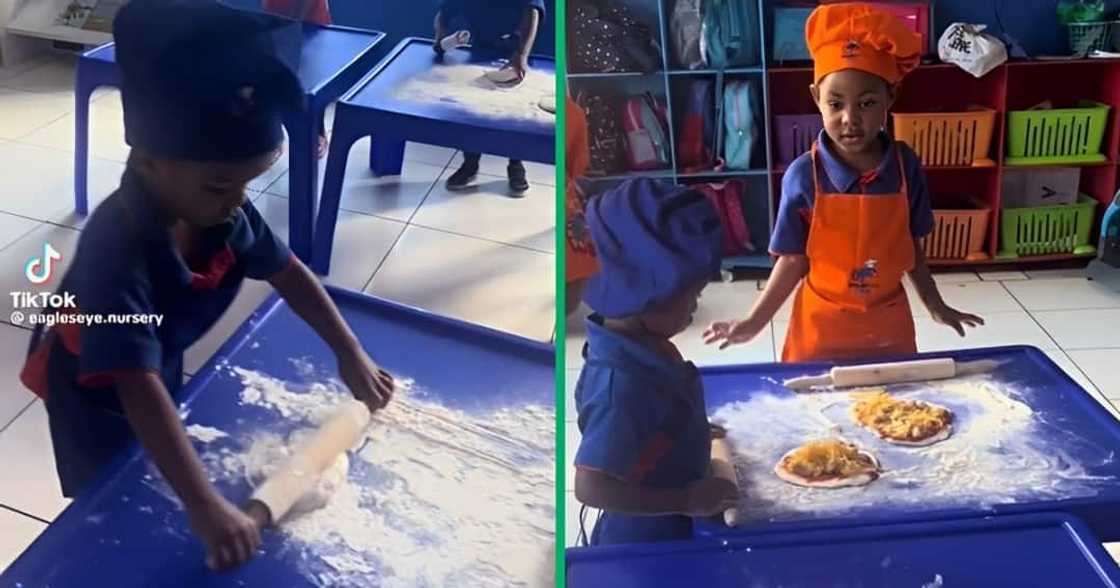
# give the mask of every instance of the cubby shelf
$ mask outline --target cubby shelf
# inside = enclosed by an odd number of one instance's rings
[[[637,175],[662,178],[683,183],[741,177],[748,189],[743,201],[756,251],[765,252],[780,196],[781,178],[787,164],[779,161],[775,138],[774,116],[813,114],[817,112],[809,94],[813,74],[811,63],[768,64],[771,0],[755,0],[752,4],[758,12],[760,65],[719,71],[711,69],[684,70],[673,60],[668,22],[675,0],[625,0],[659,37],[661,72],[616,74],[568,74],[574,90],[592,86],[621,94],[650,91],[666,102],[672,146],[671,169],[652,172],[615,173],[600,180],[616,181]],[[1075,165],[1082,169],[1080,190],[1098,202],[1092,235],[1098,235],[1100,219],[1117,186],[1117,166],[1120,154],[1120,59],[1083,59],[1060,61],[1019,61],[1005,63],[978,80],[951,63],[923,63],[905,79],[894,107],[894,112],[955,112],[976,104],[997,111],[989,156],[994,166],[925,167],[934,206],[964,196],[992,209],[984,251],[990,258],[982,261],[947,259],[930,260],[931,265],[948,266],[1019,265],[1081,259],[1085,256],[1071,254],[1021,257],[1011,260],[998,258],[1001,220],[1001,190],[1003,171],[1060,166],[1006,166],[1007,112],[1027,109],[1049,99],[1056,107],[1070,106],[1083,98],[1111,105],[1101,150],[1107,161]],[[758,147],[751,164],[759,169],[736,171],[684,171],[677,169],[675,110],[681,110],[684,84],[696,78],[756,80],[762,103]],[[743,255],[724,261],[732,267],[771,267],[769,255]]]

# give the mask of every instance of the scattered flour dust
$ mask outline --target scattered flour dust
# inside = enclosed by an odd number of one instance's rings
[[[304,575],[322,586],[374,585],[387,588],[463,586],[480,587],[531,587],[551,585],[554,538],[554,413],[550,407],[530,406],[499,410],[483,416],[468,414],[425,400],[421,392],[404,383],[386,409],[375,414],[366,439],[343,467],[349,469],[319,508],[285,517],[279,527],[301,551]],[[213,475],[222,478],[248,478],[250,485],[258,482],[267,464],[282,461],[303,432],[326,420],[346,393],[338,382],[312,384],[300,392],[295,386],[254,371],[234,367],[231,371],[242,381],[241,403],[271,409],[296,425],[296,431],[286,438],[276,433],[262,433],[244,441],[240,450],[205,451],[202,459]]]
[[[190,437],[204,443],[209,443],[221,438],[228,437],[227,433],[219,429],[212,427],[195,424],[193,424],[186,427],[186,434]]]
[[[1091,476],[1085,469],[1112,461],[1112,450],[1092,444],[1066,428],[1049,423],[1016,397],[1019,393],[987,377],[979,376],[936,385],[928,384],[905,386],[889,390],[898,397],[936,402],[954,411],[953,434],[948,440],[921,449],[884,444],[870,432],[854,423],[849,413],[855,396],[845,392],[789,395],[755,394],[745,401],[723,405],[711,417],[725,426],[736,450],[735,460],[744,501],[739,506],[745,520],[774,520],[797,518],[799,514],[832,515],[871,506],[905,508],[932,502],[948,507],[980,504],[986,506],[1028,499],[1037,500],[1092,496],[1110,479]],[[875,455],[885,469],[881,479],[865,487],[823,490],[804,488],[784,483],[771,470],[783,454],[805,441],[835,436],[855,443]],[[1079,445],[1081,455],[1100,457],[1096,463],[1080,463],[1059,448]]]
[[[412,77],[397,89],[394,96],[397,100],[423,103],[440,102],[455,105],[479,115],[496,118],[505,118],[547,123],[555,123],[555,116],[541,109],[539,105],[543,98],[555,95],[555,76],[531,69],[522,83],[512,88],[502,88],[495,85],[485,77],[485,72],[494,71],[495,67],[491,66],[461,64],[436,67],[420,75]]]

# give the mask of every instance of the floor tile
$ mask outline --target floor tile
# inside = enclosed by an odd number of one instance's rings
[[[576,422],[578,417],[578,413],[575,400],[575,391],[581,372],[579,369],[565,369],[565,422]]]
[[[7,324],[0,324],[0,382],[4,383],[0,391],[0,432],[9,424],[37,397],[23,385],[18,378],[27,353],[31,334],[29,330],[14,327]]]
[[[1005,283],[1006,288],[1028,311],[1069,310],[1104,308],[1120,308],[1120,292],[1112,290],[1099,283],[1082,278],[1057,278]]]
[[[538,185],[556,186],[556,166],[533,162],[523,162],[526,172],[526,177],[531,185]],[[501,178],[504,184],[508,184],[508,159],[485,154],[481,158],[479,168],[480,172]],[[449,167],[450,171],[455,171],[463,162],[462,153],[455,155]]]
[[[1120,563],[1120,543],[1104,543],[1103,545],[1108,553],[1112,556],[1114,560]]]
[[[0,434],[0,463],[4,464],[5,484],[0,484],[0,503],[51,522],[71,501],[62,496],[57,476],[46,410],[42,402],[36,401],[27,410]]]
[[[68,94],[72,102],[76,78],[75,70],[76,66],[76,57],[67,55],[52,55],[50,59],[37,66],[31,68],[5,81],[4,86],[29,92],[52,94]]]
[[[566,323],[565,364],[567,369],[580,370],[583,365],[582,352],[584,343],[586,339],[586,319],[592,311],[583,304],[579,309],[568,316]]]
[[[1098,309],[1090,310],[1036,311],[1031,313],[1063,350],[1076,349],[1111,348],[1120,347],[1120,314],[1120,309]]]
[[[1024,311],[1011,312],[989,313],[984,316],[986,325],[973,329],[966,329],[966,336],[962,337],[949,327],[935,323],[929,318],[920,317],[915,319],[918,347],[920,352],[966,349],[1010,345],[1031,345],[1044,349],[1057,347],[1055,343],[1039,325]]]
[[[239,293],[230,307],[216,324],[197,342],[186,351],[184,359],[184,372],[194,375],[247,319],[274,291],[270,283],[253,280],[245,280]]]
[[[413,142],[407,142],[404,157],[405,161],[410,161],[420,163],[424,163],[442,168],[446,167],[456,155],[456,150],[440,146],[426,144]]]
[[[5,195],[0,201],[0,211],[40,220],[49,221],[77,228],[84,225],[86,218],[77,216],[74,212],[73,156],[68,152],[20,143],[0,142],[0,157],[7,169],[20,170],[17,174],[0,173],[0,194]],[[89,210],[93,211],[101,201],[119,187],[124,164],[93,158],[89,162],[88,175]],[[0,104],[0,114],[4,110]],[[0,129],[4,125],[0,119]]]
[[[950,284],[970,282],[975,282],[980,280],[979,276],[974,272],[954,272],[952,273],[934,273],[932,275],[936,283],[941,284]]]
[[[73,110],[73,97],[35,93],[0,86],[0,139],[17,140],[63,117]]]
[[[698,303],[698,310],[694,316],[692,326],[672,339],[686,359],[694,362],[697,366],[746,364],[751,363],[768,363],[773,361],[773,334],[770,324],[751,342],[719,350],[718,344],[704,345],[702,334],[711,323],[718,321],[739,320],[746,317],[760,293],[753,286],[753,282],[709,283]]]
[[[565,488],[569,492],[574,490],[574,462],[579,446],[581,438],[581,434],[577,423],[573,422],[569,422],[565,424],[565,460],[567,463],[566,471]]]
[[[33,220],[5,213],[0,213],[0,250],[5,248],[30,232],[42,224],[40,221]]]
[[[368,138],[356,143],[350,152],[340,202],[340,209],[361,213],[380,216],[404,222],[408,221],[432,188],[443,171],[443,167],[407,160],[402,168],[402,175],[375,177],[368,168]],[[289,189],[287,172],[266,188],[266,192],[287,198]],[[319,165],[320,178],[325,170],[326,158]]]
[[[48,54],[39,54],[26,59],[14,64],[0,65],[0,86],[4,85],[12,79],[28,71],[48,63],[53,57]]]
[[[1059,349],[1047,349],[1043,352],[1051,359],[1068,375],[1077,382],[1080,386],[1088,391],[1097,395],[1101,398],[1105,398],[1097,387],[1086,374],[1074,361],[1066,352]]]
[[[938,283],[937,288],[946,304],[959,311],[984,316],[991,313],[1023,310],[1022,306],[1009,294],[1001,282],[975,282]],[[912,315],[916,317],[930,317],[928,310],[922,302],[912,284],[909,280],[905,280],[904,285],[907,290]]]
[[[1016,270],[1011,271],[1001,271],[979,272],[980,279],[984,281],[1008,281],[1027,280],[1028,278],[1024,272]]]
[[[0,252],[0,267],[13,268],[0,274],[0,292],[54,292],[58,287],[73,258],[78,243],[79,233],[74,229],[43,223]],[[35,285],[26,278],[23,269],[32,257],[41,257],[47,242],[63,256],[53,267],[52,275],[46,283]],[[0,297],[0,321],[10,322],[12,314],[16,309],[10,296],[6,295]],[[20,309],[26,314],[34,313],[35,309]]]
[[[88,152],[92,157],[125,163],[130,152],[130,147],[125,143],[123,117],[122,112],[117,108],[106,105],[104,99],[91,103],[89,115]],[[21,142],[62,150],[73,153],[74,149],[76,120],[72,112],[63,117],[23,137]]]
[[[332,252],[331,274],[323,279],[324,283],[359,291],[366,286],[406,226],[402,223],[377,217],[340,210]],[[282,239],[287,240],[289,235],[289,200],[265,193],[255,202],[255,206],[259,209],[273,231]]]
[[[771,327],[773,331],[773,346],[775,361],[780,361],[784,347],[786,335],[789,327],[789,321],[776,320],[771,322]]]
[[[547,341],[551,338],[555,320],[554,256],[529,250],[413,226],[407,228],[366,290],[371,294],[470,322],[517,334],[540,341]]]
[[[509,198],[505,181],[494,176],[480,175],[478,184],[473,189],[457,192],[448,191],[443,183],[450,172],[445,171],[441,181],[434,186],[413,217],[412,224],[547,252],[555,251],[556,204],[554,187],[540,185],[534,186],[521,198]]]
[[[1109,399],[1120,400],[1120,374],[1117,370],[1117,365],[1120,360],[1120,348],[1112,349],[1073,350],[1067,352],[1073,361],[1088,377],[1101,392]]]
[[[4,529],[0,536],[0,574],[13,563],[26,548],[46,529],[47,525],[40,521],[6,509],[0,508],[0,529]]]
[[[1085,278],[1087,274],[1086,268],[1068,268],[1066,269],[1025,270],[1025,274],[1032,280],[1039,279],[1074,278]]]

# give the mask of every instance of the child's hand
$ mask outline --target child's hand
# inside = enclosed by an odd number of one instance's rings
[[[709,345],[721,340],[719,349],[723,350],[732,345],[746,343],[754,339],[765,327],[766,323],[758,324],[750,319],[738,321],[721,321],[712,323],[703,334],[704,344]]]
[[[190,526],[203,543],[207,552],[206,565],[216,571],[222,571],[242,564],[248,561],[260,546],[261,540],[259,527],[252,518],[222,497],[216,495],[214,499],[201,503],[194,508],[188,509],[188,518]]]
[[[353,350],[339,354],[338,359],[339,374],[342,380],[349,388],[356,399],[366,404],[371,413],[385,406],[389,401],[395,388],[395,383],[392,376],[387,372],[379,368],[375,362],[360,347]]]
[[[698,517],[706,517],[718,514],[737,505],[738,499],[738,492],[736,487],[731,481],[716,477],[705,477],[689,485],[686,490],[687,495],[684,515]]]
[[[965,336],[965,325],[974,328],[985,324],[982,318],[978,316],[958,311],[944,304],[938,306],[930,309],[931,316],[934,321],[940,324],[948,326],[954,329],[961,337]]]

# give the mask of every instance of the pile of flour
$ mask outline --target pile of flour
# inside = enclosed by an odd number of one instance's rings
[[[322,586],[367,585],[390,587],[475,586],[479,587],[538,586],[551,581],[554,538],[554,413],[551,408],[533,406],[501,410],[485,415],[466,414],[423,399],[424,395],[406,381],[387,408],[375,413],[367,436],[347,462],[348,471],[319,508],[287,516],[278,527],[299,550],[304,576]],[[273,410],[301,430],[323,423],[348,394],[338,382],[315,383],[303,390],[261,373],[236,367],[229,370],[242,381],[241,403]],[[260,462],[283,458],[284,437],[272,431],[239,442],[198,427],[195,437],[210,440],[202,449],[203,462],[212,476],[225,479],[247,477],[260,470]]]
[[[947,407],[954,412],[953,433],[948,440],[920,449],[887,444],[854,422],[849,413],[855,401],[854,393],[836,392],[791,395],[753,394],[748,401],[727,404],[718,409],[711,419],[727,427],[733,446],[743,500],[739,507],[744,520],[780,520],[806,514],[834,515],[860,508],[905,508],[934,503],[945,507],[981,505],[1092,496],[1109,480],[1091,476],[1085,468],[1113,460],[1112,450],[1093,445],[1063,427],[1052,424],[1021,400],[1020,392],[987,377],[979,376],[945,383],[892,387],[890,394],[905,399],[921,399]],[[805,488],[784,483],[772,471],[783,454],[806,441],[831,437],[845,439],[876,455],[885,471],[878,481],[863,487],[825,490]],[[1058,448],[1078,445],[1097,462],[1082,464]]]
[[[522,83],[512,88],[502,88],[495,85],[484,76],[486,72],[494,71],[495,67],[462,64],[458,65],[437,66],[422,74],[409,79],[396,89],[393,97],[400,101],[420,103],[443,103],[453,105],[481,116],[532,121],[550,124],[555,122],[555,116],[541,109],[539,105],[542,99],[556,95],[555,76],[530,69]]]

